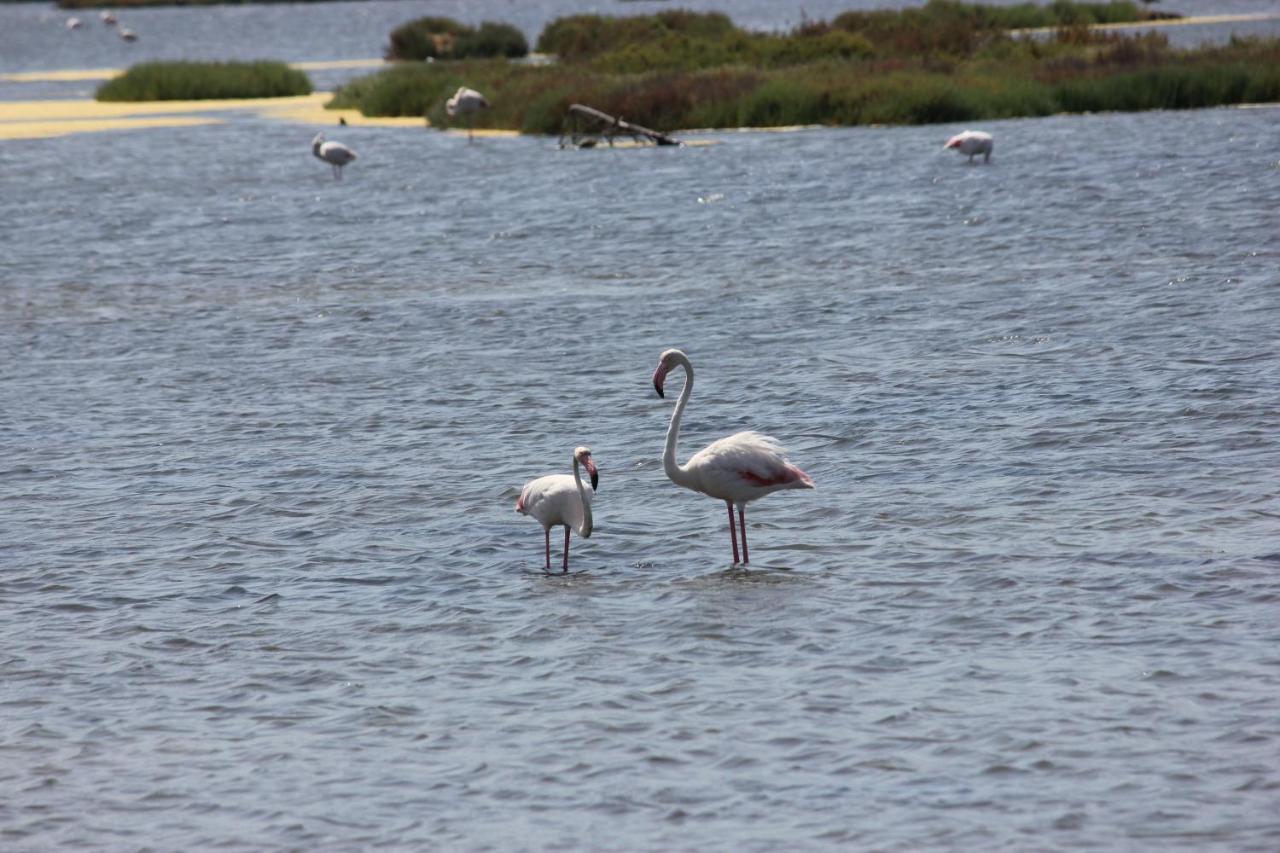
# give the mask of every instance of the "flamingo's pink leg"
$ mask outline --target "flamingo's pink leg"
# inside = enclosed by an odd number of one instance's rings
[[[736,531],[735,526],[733,506],[731,502],[726,501],[726,505],[728,510],[729,523],[731,538],[733,549],[733,562],[735,565],[739,563],[739,556]]]
[[[544,528],[545,548],[545,570],[549,572],[550,570],[550,555],[549,532],[549,527]]]
[[[747,534],[745,522],[745,507],[739,507],[739,523],[742,541],[742,560],[743,564],[749,563],[749,559],[747,541]]]
[[[569,563],[570,530],[569,526],[565,524],[565,535],[564,556],[562,569],[562,573],[567,572]]]

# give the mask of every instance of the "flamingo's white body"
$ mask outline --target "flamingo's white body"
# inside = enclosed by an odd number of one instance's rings
[[[71,17],[66,20],[65,25],[67,29],[72,30],[83,28],[83,21],[77,17]]]
[[[812,478],[787,460],[785,451],[776,439],[752,431],[742,432],[718,440],[692,456],[684,466],[677,463],[676,454],[681,419],[692,391],[694,372],[688,357],[681,351],[673,349],[663,352],[652,379],[658,396],[664,396],[664,383],[668,372],[675,367],[683,367],[687,376],[668,430],[663,460],[665,473],[676,484],[724,501],[727,505],[734,563],[739,563],[738,537],[735,531],[734,508],[738,513],[738,525],[741,529],[741,564],[749,563],[745,521],[745,505],[772,492],[787,489],[810,489],[814,487]]]
[[[114,13],[108,10],[104,10],[99,14],[100,19],[105,26],[114,26],[118,23],[117,18]]]
[[[488,109],[490,105],[486,98],[478,91],[465,87],[460,87],[454,95],[446,101],[446,112],[449,117],[464,116],[467,120],[469,141],[472,137],[472,125],[475,114],[484,109]]]
[[[344,144],[333,141],[326,142],[323,133],[318,133],[311,144],[314,156],[330,164],[333,168],[335,179],[340,179],[342,175],[341,169],[347,164],[357,159],[356,153]]]
[[[138,35],[133,30],[121,27],[118,31],[120,37],[127,42],[133,42],[138,40]]]
[[[515,507],[516,512],[533,517],[544,527],[545,551],[545,569],[550,572],[550,528],[562,524],[565,528],[565,540],[562,572],[568,572],[570,529],[576,530],[581,538],[589,538],[593,528],[591,505],[594,492],[598,485],[598,473],[589,448],[579,446],[573,452],[573,475],[548,475],[532,480],[525,485]],[[587,470],[591,480],[591,491],[584,488],[579,469],[579,463]]]
[[[971,164],[975,155],[984,154],[984,162],[990,162],[991,155],[993,148],[993,137],[987,132],[967,130],[950,138],[943,148],[950,149],[956,149],[961,155],[968,155]]]

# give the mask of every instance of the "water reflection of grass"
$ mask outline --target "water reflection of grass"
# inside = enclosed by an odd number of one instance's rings
[[[560,61],[542,66],[501,61],[407,63],[351,82],[339,92],[334,104],[373,116],[426,116],[435,126],[448,126],[442,103],[461,84],[481,89],[494,105],[476,124],[539,133],[557,133],[569,103],[580,102],[657,129],[815,124],[914,124],[1042,115],[1061,112],[1196,107],[1280,99],[1280,40],[1235,40],[1225,46],[1179,51],[1158,34],[1125,35],[1087,29],[1086,24],[1143,19],[1144,13],[1130,3],[979,6],[934,0],[922,9],[847,13],[829,22],[809,22],[785,35],[739,31],[724,14],[677,12],[634,18],[575,16],[550,23],[538,43],[539,50],[559,54]],[[1068,24],[1046,38],[1011,36],[1010,29]]]

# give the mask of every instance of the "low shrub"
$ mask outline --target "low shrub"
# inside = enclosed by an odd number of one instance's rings
[[[739,32],[728,17],[721,13],[700,13],[681,10],[673,10],[646,16],[620,17],[593,15],[575,15],[554,20],[545,27],[537,42],[538,52],[554,54],[562,61],[571,62],[581,61],[622,48],[659,40],[671,35],[702,40],[714,40],[728,37]]]
[[[260,98],[305,95],[312,91],[312,84],[304,73],[279,61],[233,62],[210,62],[160,61],[133,65],[125,73],[106,82],[97,90],[96,97],[98,101],[146,101]]]
[[[419,61],[430,59],[460,59],[498,57],[516,58],[528,55],[528,44],[522,32],[514,26],[504,23],[484,22],[476,29],[449,18],[441,17],[423,17],[403,24],[391,32],[389,46],[385,55],[388,60]]]

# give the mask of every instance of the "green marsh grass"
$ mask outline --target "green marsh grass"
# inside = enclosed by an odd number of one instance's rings
[[[563,51],[560,62],[535,66],[496,61],[405,64],[349,83],[331,106],[357,108],[372,116],[426,116],[435,126],[449,126],[443,102],[461,84],[481,90],[494,106],[477,117],[476,126],[555,134],[560,130],[568,105],[577,102],[661,131],[750,126],[905,124],[972,121],[1070,112],[1186,108],[1280,99],[1280,40],[1235,39],[1221,47],[1179,51],[1158,33],[1124,34],[1088,29],[1080,20],[1106,20],[1141,13],[1128,3],[998,7],[962,5],[951,0],[933,0],[924,9],[850,14],[830,23],[810,21],[788,34],[765,35],[740,32],[724,15],[681,12],[627,19],[576,16],[549,24],[538,46]],[[1075,22],[1041,38],[1010,36],[1008,25],[1036,25],[1046,20]]]
[[[148,62],[132,66],[125,73],[106,82],[97,91],[96,100],[121,102],[138,101],[195,100],[285,97],[310,94],[313,86],[306,75],[282,62],[265,60],[253,62]]]

